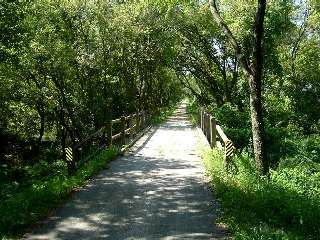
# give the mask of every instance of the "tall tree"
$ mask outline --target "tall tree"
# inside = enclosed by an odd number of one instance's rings
[[[262,51],[262,43],[264,28],[264,21],[266,9],[266,0],[258,0],[258,6],[255,18],[254,40],[252,56],[245,55],[242,50],[237,40],[221,16],[218,10],[216,0],[209,0],[210,9],[216,21],[224,32],[234,49],[239,62],[240,62],[245,75],[248,81],[250,90],[250,104],[251,118],[253,142],[254,152],[257,170],[260,175],[264,175],[268,173],[269,165],[265,155],[264,128],[262,110],[262,96],[261,92],[262,86],[263,62]]]

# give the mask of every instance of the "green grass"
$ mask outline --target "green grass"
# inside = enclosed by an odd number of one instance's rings
[[[320,165],[312,161],[305,161],[286,158],[281,161],[285,164],[280,164],[277,169],[271,171],[270,178],[262,178],[255,175],[253,160],[247,155],[243,154],[235,157],[234,161],[240,171],[235,175],[226,173],[223,168],[223,153],[217,150],[213,150],[204,154],[204,159],[208,175],[210,176],[212,184],[221,202],[223,213],[221,217],[221,222],[228,225],[233,233],[235,239],[319,239],[320,233]]]
[[[233,234],[235,239],[320,239],[320,136],[316,134],[307,136],[298,136],[288,128],[266,127],[266,143],[268,159],[272,167],[269,178],[256,176],[255,166],[249,141],[250,133],[246,113],[242,113],[232,106],[226,104],[214,110],[213,114],[224,128],[227,134],[233,141],[239,152],[233,161],[239,173],[228,174],[223,167],[223,153],[217,150],[210,150],[203,155],[207,171],[214,189],[221,202],[223,213],[220,220],[222,224],[228,225]],[[187,110],[196,124],[198,107],[196,99],[190,99]]]
[[[110,161],[116,157],[118,153],[116,149],[112,148],[103,151],[91,160],[82,165],[73,176],[68,176],[66,163],[62,161],[57,161],[52,164],[41,162],[28,170],[28,174],[30,182],[26,185],[20,187],[18,192],[16,188],[9,187],[2,189],[1,194],[0,213],[0,238],[5,239],[12,237],[16,237],[23,233],[26,229],[34,224],[41,219],[45,218],[50,212],[57,207],[77,188],[85,185],[86,181],[98,172],[107,167]]]
[[[120,149],[112,148],[103,151],[92,159],[83,164],[76,172],[73,176],[68,176],[66,163],[62,160],[55,161],[49,164],[47,161],[41,161],[33,166],[28,166],[18,170],[22,175],[19,182],[11,180],[11,175],[0,178],[2,185],[0,192],[0,238],[3,239],[17,238],[35,223],[44,218],[64,201],[67,200],[71,193],[78,188],[84,186],[88,180],[98,172],[107,167],[110,161],[116,157]],[[151,124],[158,125],[168,118],[175,110],[176,106],[164,108],[150,120]],[[7,170],[1,168],[0,173],[7,173]]]

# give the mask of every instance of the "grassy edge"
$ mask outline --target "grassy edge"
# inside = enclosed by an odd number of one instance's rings
[[[223,151],[215,150],[202,151],[202,158],[204,162],[206,173],[210,180],[210,184],[214,190],[219,200],[221,208],[221,216],[219,216],[219,223],[227,226],[235,239],[272,239],[287,240],[291,239],[296,240],[301,239],[319,239],[317,233],[316,226],[319,221],[317,217],[319,213],[319,207],[316,203],[309,202],[302,196],[298,193],[289,189],[282,184],[287,183],[291,183],[291,179],[284,179],[284,182],[277,182],[276,177],[280,176],[278,172],[274,172],[270,180],[266,178],[260,178],[244,169],[240,169],[240,173],[236,175],[226,173],[223,167]],[[237,163],[241,162],[249,161],[250,157],[236,156]],[[300,223],[298,217],[305,221]],[[308,225],[308,230],[304,229]]]
[[[20,239],[24,233],[29,230],[42,219],[46,218],[52,211],[58,207],[69,198],[71,194],[79,188],[85,186],[90,179],[101,171],[107,168],[110,162],[118,156],[118,150],[114,148],[108,148],[81,166],[73,176],[61,175],[54,176],[48,180],[34,184],[15,196],[9,199],[6,203],[1,205],[1,223],[2,227],[6,232],[2,233],[1,239]]]
[[[0,204],[1,215],[0,220],[2,228],[7,228],[5,233],[0,232],[0,237],[2,240],[13,239],[18,239],[22,237],[25,232],[29,231],[42,219],[47,217],[64,202],[69,199],[70,195],[78,189],[86,185],[90,179],[96,175],[101,171],[108,168],[109,163],[119,155],[119,149],[115,148],[109,148],[104,150],[82,165],[73,176],[62,175],[54,176],[50,179],[44,182],[38,184],[34,184],[6,202],[6,204]],[[152,125],[157,126],[166,120],[175,111],[177,104],[175,105],[161,110],[157,116],[152,117],[151,122]]]
[[[311,145],[306,143],[302,145],[297,155],[282,159],[282,165],[277,168],[270,171],[270,178],[259,177],[255,173],[254,161],[247,151],[238,152],[234,158],[234,162],[239,169],[239,173],[234,175],[226,173],[223,166],[223,152],[216,149],[198,149],[204,163],[209,182],[218,199],[222,210],[217,223],[228,227],[234,239],[260,239],[298,240],[306,239],[310,240],[319,239],[320,227],[320,194],[319,181],[320,177],[318,164],[310,160],[310,154],[305,156],[304,149]],[[187,109],[190,117],[196,126],[197,114],[197,106],[194,101],[189,100]],[[312,159],[317,157],[311,154]],[[314,149],[312,153],[318,153]]]

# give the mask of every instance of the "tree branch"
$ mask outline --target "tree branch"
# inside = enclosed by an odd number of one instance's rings
[[[233,34],[224,21],[220,15],[218,9],[217,10],[216,0],[209,0],[209,4],[211,12],[212,12],[213,16],[228,38],[231,44],[235,51],[237,57],[239,61],[242,65],[245,72],[245,74],[252,75],[253,75],[253,71],[252,70],[248,64],[248,62],[244,55],[243,55],[240,47],[236,39]]]
[[[258,9],[256,14],[255,25],[255,41],[253,55],[253,66],[255,70],[254,74],[259,75],[258,79],[261,79],[262,70],[263,66],[262,59],[263,61],[262,52],[262,45],[263,31],[263,27],[264,19],[266,8],[266,0],[259,0],[258,5]]]

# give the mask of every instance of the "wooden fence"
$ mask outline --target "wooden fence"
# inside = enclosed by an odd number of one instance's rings
[[[218,125],[215,119],[202,108],[200,108],[199,113],[199,124],[201,129],[209,143],[212,148],[217,147],[224,150],[224,154],[225,166],[228,169],[232,158],[234,155],[235,148],[232,141],[227,137],[220,125]]]
[[[105,147],[113,145],[118,142],[121,147],[129,143],[136,137],[138,133],[145,128],[147,124],[150,116],[143,111],[138,113],[133,114],[109,121],[104,126],[75,145],[66,147],[64,155],[68,165],[68,170],[71,174],[77,167],[92,157]],[[116,133],[114,129],[119,129]]]

